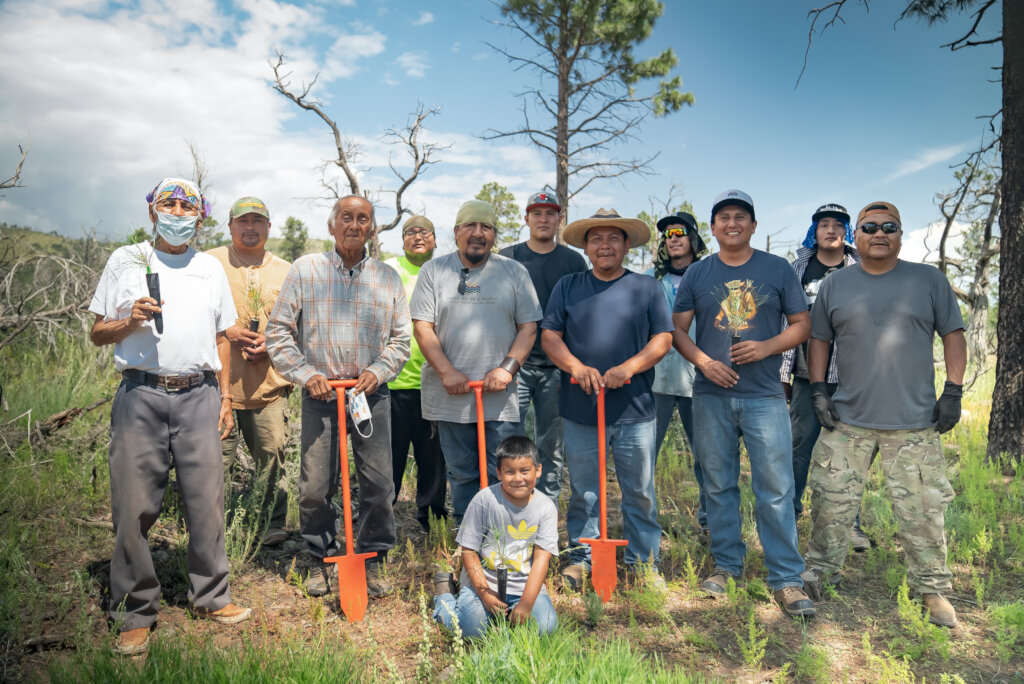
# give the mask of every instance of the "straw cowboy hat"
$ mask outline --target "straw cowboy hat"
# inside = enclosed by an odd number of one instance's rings
[[[591,217],[574,221],[567,226],[563,234],[563,238],[567,244],[583,249],[587,232],[592,228],[608,226],[621,229],[627,236],[630,248],[646,244],[650,238],[650,229],[644,221],[634,218],[622,218],[614,208],[607,210],[601,208]]]

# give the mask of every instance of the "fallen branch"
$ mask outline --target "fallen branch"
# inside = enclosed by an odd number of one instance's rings
[[[46,437],[55,431],[69,424],[77,417],[81,415],[92,411],[111,400],[112,397],[108,396],[100,399],[85,407],[78,407],[66,409],[55,414],[40,422],[37,421],[37,431],[42,437]]]
[[[103,520],[96,520],[81,518],[71,518],[72,522],[88,527],[107,529],[114,532],[114,526],[111,521]],[[165,543],[169,545],[178,545],[179,541],[178,539],[158,532],[150,531],[147,536],[151,540]]]

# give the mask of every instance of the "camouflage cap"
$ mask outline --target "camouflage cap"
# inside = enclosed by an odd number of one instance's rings
[[[262,216],[270,220],[269,212],[262,200],[255,197],[248,196],[238,199],[231,207],[229,213],[229,220],[250,213],[254,213]]]

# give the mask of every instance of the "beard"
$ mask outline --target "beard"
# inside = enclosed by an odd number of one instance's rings
[[[484,251],[478,254],[472,254],[467,251],[462,254],[463,258],[470,263],[475,265],[480,263],[484,261],[488,255],[488,251]]]

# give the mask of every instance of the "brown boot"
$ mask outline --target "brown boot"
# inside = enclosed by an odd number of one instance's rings
[[[243,607],[230,603],[225,606],[217,610],[213,611],[204,610],[196,607],[191,608],[193,612],[197,617],[206,619],[223,624],[235,624],[243,621],[249,618],[251,613],[251,608]]]
[[[118,640],[114,648],[115,652],[120,655],[137,655],[146,652],[149,640],[150,628],[149,626],[120,632]]]
[[[954,608],[948,600],[939,593],[926,593],[922,595],[925,608],[929,611],[929,619],[931,623],[940,626],[950,628],[955,627],[957,623],[956,613]]]

